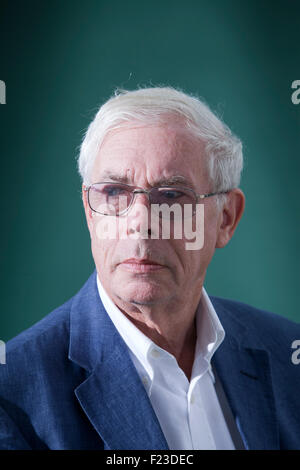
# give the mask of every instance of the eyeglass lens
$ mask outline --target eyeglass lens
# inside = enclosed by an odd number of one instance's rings
[[[98,183],[92,185],[89,189],[89,203],[92,210],[101,214],[110,215],[117,215],[125,211],[130,206],[135,195],[135,188],[119,183]],[[196,199],[193,191],[186,188],[174,187],[170,187],[152,188],[149,192],[149,198],[150,204],[165,204],[170,207],[174,204],[178,204],[183,207],[187,204],[192,204],[193,209],[196,203]]]

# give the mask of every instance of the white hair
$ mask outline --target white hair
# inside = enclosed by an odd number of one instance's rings
[[[183,126],[195,136],[204,142],[208,168],[208,173],[212,183],[211,191],[217,192],[224,191],[238,187],[240,183],[240,178],[243,165],[242,142],[230,130],[210,109],[207,105],[196,96],[192,96],[171,87],[154,87],[150,88],[142,88],[134,91],[120,90],[100,107],[94,119],[89,126],[82,142],[78,162],[79,172],[85,185],[89,186],[91,182],[91,174],[94,162],[98,154],[102,142],[107,133],[111,130],[119,128],[133,121],[139,121],[143,123],[154,123],[166,122],[166,117],[175,116],[182,119]]]

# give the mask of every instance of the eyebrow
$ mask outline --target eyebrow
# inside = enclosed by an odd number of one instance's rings
[[[193,186],[191,182],[185,177],[181,175],[174,175],[167,178],[165,178],[158,180],[154,182],[153,187],[162,186],[170,186],[180,184],[185,186],[192,187]],[[116,181],[121,183],[134,185],[130,179],[125,175],[121,175],[114,173],[110,171],[106,171],[102,176],[102,180],[104,181],[108,179],[112,181]]]

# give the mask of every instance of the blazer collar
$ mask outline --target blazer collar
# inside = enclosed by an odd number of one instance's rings
[[[106,449],[130,450],[135,449],[168,449],[167,443],[143,385],[131,360],[126,346],[106,312],[101,302],[97,288],[95,271],[73,300],[70,317],[70,332],[69,359],[76,363],[88,371],[88,378],[75,389],[75,394],[83,410],[102,439]]]

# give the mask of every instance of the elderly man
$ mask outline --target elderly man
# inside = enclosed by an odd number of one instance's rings
[[[7,344],[6,364],[0,365],[0,449],[287,449],[300,448],[299,370],[291,361],[291,343],[300,336],[300,326],[283,318],[233,301],[209,297],[203,286],[207,269],[216,249],[224,247],[232,237],[244,210],[244,194],[238,187],[242,168],[242,144],[202,101],[171,88],[150,88],[119,93],[103,105],[89,127],[81,147],[79,167],[83,182],[83,201],[96,269],[84,286],[73,298]]]

